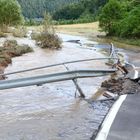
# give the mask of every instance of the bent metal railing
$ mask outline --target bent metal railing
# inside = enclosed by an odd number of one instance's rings
[[[107,58],[98,58],[84,59],[80,60],[70,61],[60,63],[48,65],[43,66],[39,67],[36,67],[28,69],[17,71],[12,72],[8,73],[0,74],[0,76],[6,76],[14,74],[26,72],[31,71],[42,69],[53,67],[56,67],[57,66],[69,64],[81,62],[85,62],[97,60],[106,60],[113,59],[114,60],[119,58],[105,57]]]
[[[64,62],[55,64],[47,65],[45,66],[32,68],[18,71],[10,72],[11,73],[0,74],[2,77],[2,75],[5,76],[13,74],[21,73],[31,71],[57,66],[62,65],[66,68],[67,71],[65,72],[50,74],[38,76],[34,76],[25,78],[21,78],[10,80],[1,80],[0,83],[0,90],[15,88],[22,87],[30,86],[35,85],[41,85],[47,83],[59,82],[60,81],[73,80],[74,83],[79,92],[81,97],[85,97],[85,96],[82,90],[78,84],[76,79],[79,78],[95,77],[104,76],[111,73],[113,73],[118,69],[112,69],[94,70],[75,70],[71,71],[66,65],[66,64],[70,64],[74,63],[90,61],[99,60],[110,60],[110,59],[114,61],[114,63],[117,63],[118,61],[118,57],[114,48],[113,43],[110,48],[110,55],[109,57],[101,58],[96,58],[79,60]]]
[[[103,76],[108,74],[113,73],[117,70],[115,69],[109,69],[105,70],[81,70],[69,71],[60,73],[50,74],[39,76],[30,77],[26,78],[22,78],[10,80],[6,80],[0,81],[0,87],[1,91],[3,89],[8,89],[10,88],[21,87],[35,85],[42,85],[42,84],[55,82],[69,80],[80,78],[94,77]]]

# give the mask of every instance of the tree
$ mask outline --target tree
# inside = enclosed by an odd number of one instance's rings
[[[76,20],[81,18],[82,16],[82,19],[86,19],[88,17],[89,19],[93,19],[94,18],[99,14],[99,10],[109,1],[107,0],[79,0],[79,2],[77,3],[73,3],[63,7],[62,8],[55,11],[55,13],[53,13],[53,19],[56,20]]]
[[[21,6],[22,8],[22,12],[25,17],[30,19],[33,18],[31,19],[38,18],[43,18],[43,16],[44,12],[48,12],[52,14],[53,13],[59,9],[60,9],[65,6],[70,4],[79,2],[81,0],[17,0]]]
[[[75,3],[77,4],[71,4],[66,6],[61,9],[60,9],[53,14],[53,19],[58,20],[65,20],[78,19],[83,11],[84,11],[84,7],[78,3],[79,4]]]
[[[117,22],[121,19],[122,19],[124,13],[121,3],[117,0],[109,0],[109,1],[103,8],[100,15],[99,20],[99,24],[100,26],[103,30],[104,31],[109,35],[114,35],[115,33],[115,29],[116,27],[114,26],[117,26]]]
[[[107,35],[111,35],[126,38],[139,38],[140,36],[140,2],[136,0],[120,0],[122,1],[114,0],[110,0],[103,8],[101,13],[100,16],[99,20],[100,26],[107,34]]]
[[[135,7],[127,14],[127,16],[125,18],[120,21],[120,26],[119,35],[122,37],[135,37],[140,38],[140,5]]]
[[[0,0],[0,25],[1,27],[6,26],[17,25],[21,23],[22,23],[23,19],[22,15],[21,14],[21,9],[19,3],[15,0]]]

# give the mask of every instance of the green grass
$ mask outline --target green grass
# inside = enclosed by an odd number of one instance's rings
[[[140,48],[140,39],[136,38],[136,39],[131,38],[129,39],[124,38],[112,37],[108,37],[111,39],[118,42],[125,43],[125,44],[139,46]]]

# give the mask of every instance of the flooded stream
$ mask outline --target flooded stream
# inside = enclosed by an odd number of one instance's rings
[[[76,89],[72,81],[65,81],[56,83],[46,84],[42,86],[35,86],[13,89],[0,91],[0,140],[88,140],[97,132],[98,128],[103,120],[111,105],[110,103],[104,102],[106,103],[96,102],[98,103],[88,102],[85,100],[74,97]],[[51,64],[68,61],[75,60],[104,57],[104,55],[97,51],[93,49],[93,50],[82,48],[79,44],[67,42],[69,40],[76,39],[81,40],[81,43],[85,46],[90,43],[90,44],[94,44],[97,42],[92,42],[87,40],[86,38],[74,36],[59,34],[63,41],[63,48],[60,50],[45,50],[40,48],[36,46],[34,41],[29,38],[21,39],[17,39],[18,43],[20,44],[24,43],[29,45],[34,48],[34,52],[26,54],[22,56],[18,57],[12,59],[12,64],[7,67],[5,72],[9,72]],[[104,77],[79,79],[78,82],[85,94],[87,99],[92,99],[92,98],[100,86],[102,81],[108,78],[108,76]],[[12,75],[8,76],[8,79],[12,79],[24,77],[34,76],[53,73],[66,71],[66,68],[63,66],[58,66],[56,67]],[[86,62],[71,64],[67,65],[70,70],[87,69],[100,69],[107,68],[104,61],[92,61],[90,62]]]

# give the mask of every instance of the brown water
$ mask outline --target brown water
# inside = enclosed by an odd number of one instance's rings
[[[47,84],[38,87],[36,86],[0,91],[0,140],[89,140],[92,135],[96,132],[103,119],[110,108],[110,104],[106,103],[96,103],[88,102],[79,98],[74,98],[75,91],[75,87],[72,81],[67,81],[55,83]],[[57,51],[53,50],[45,50],[41,49],[34,44],[36,43],[28,38],[24,39],[17,39],[19,44],[23,43],[28,44],[34,48],[34,52],[32,53],[26,54],[20,57],[13,58],[12,64],[6,70],[6,72],[10,72],[44,65],[73,60],[76,60],[90,58],[103,57],[103,55],[95,50],[82,49],[78,44],[64,42],[62,49]],[[99,77],[97,78],[88,78],[77,80],[83,90],[85,94],[87,99],[91,99],[96,92],[100,86],[101,82],[109,77]],[[65,66],[57,66],[57,67],[29,72],[8,76],[8,79],[38,75],[66,71]],[[67,65],[70,70],[81,69],[95,69],[93,68],[99,69],[108,67],[103,62],[95,61],[91,61],[93,62],[88,62],[72,64]],[[80,39],[83,44],[89,43],[87,39],[80,37],[59,34],[65,42],[69,39]],[[94,44],[96,42],[89,42]]]

